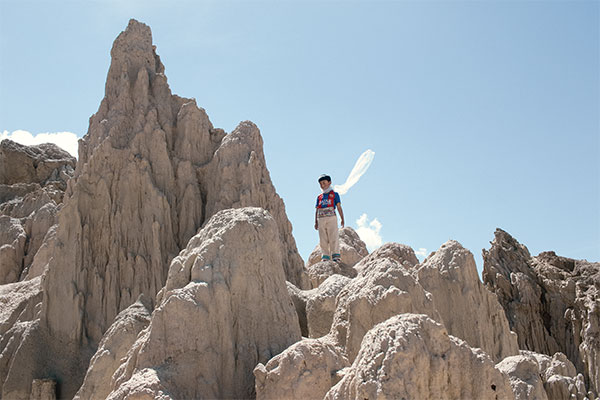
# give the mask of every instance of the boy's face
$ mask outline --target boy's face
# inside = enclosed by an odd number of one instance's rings
[[[325,179],[320,181],[319,182],[320,186],[322,190],[325,190],[330,186],[331,182],[332,181],[326,180]]]

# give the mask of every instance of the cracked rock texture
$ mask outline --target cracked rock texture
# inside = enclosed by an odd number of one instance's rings
[[[506,358],[495,366],[509,376],[511,385],[516,399],[575,399],[582,400],[587,398],[594,399],[593,393],[586,393],[582,374],[577,374],[574,365],[561,353],[556,353],[552,357],[529,351],[521,351],[521,355],[511,356]]]
[[[271,359],[266,365],[258,364],[254,371],[256,379],[256,387],[257,399],[300,399],[323,398],[332,386],[336,384],[339,379],[337,372],[348,366],[348,362],[335,346],[326,340],[306,339],[291,346],[279,355]]]
[[[75,158],[67,152],[56,145],[51,143],[29,146],[22,145],[5,138],[0,144],[0,184],[11,185],[21,183],[36,183],[42,186],[53,184],[65,190],[66,183],[71,176],[76,162]]]
[[[73,174],[76,160],[65,151],[50,143],[33,146],[27,146],[5,139],[0,144],[0,284],[16,282],[25,279],[30,279],[43,273],[43,268],[31,268],[36,254],[40,248],[48,231],[56,222],[56,215],[62,201],[67,182]]]
[[[312,288],[317,288],[330,277],[334,275],[341,275],[346,277],[353,278],[357,276],[357,271],[352,267],[342,262],[337,262],[325,260],[311,265],[308,267],[306,272]]]
[[[409,314],[401,314],[390,318],[372,328],[365,336],[357,356],[352,365],[346,370],[342,379],[326,394],[325,399],[373,399],[377,398],[436,399],[508,399],[514,398],[507,376],[496,369],[490,357],[479,349],[471,348],[464,341],[449,335],[444,327],[425,315]]]
[[[480,281],[477,273],[475,261],[471,252],[464,248],[457,241],[448,241],[437,251],[428,257],[419,267],[417,273],[419,282],[425,290],[432,294],[436,309],[449,333],[466,341],[470,346],[482,348],[497,362],[508,356],[517,355],[519,351],[516,335],[511,331],[503,309],[500,305],[495,295],[487,290]]]
[[[110,383],[114,374],[119,367],[122,359],[127,357],[128,352],[135,342],[140,332],[147,327],[150,321],[151,311],[148,305],[148,301],[143,294],[138,300],[119,314],[100,342],[98,349],[90,361],[90,365],[87,371],[83,384],[73,399],[94,399],[101,400],[106,398],[110,392]]]
[[[359,351],[362,340],[367,331],[377,324],[395,315],[402,313],[422,313],[427,314],[439,321],[439,316],[430,297],[416,279],[406,267],[414,268],[417,260],[413,253],[406,252],[405,246],[398,244],[387,244],[359,262],[357,266],[362,272],[342,289],[337,296],[336,308],[330,333],[344,352],[349,361],[353,361]]]
[[[284,255],[277,238],[279,234],[275,220],[268,212],[259,208],[226,209],[213,216],[203,229],[189,241],[188,247],[171,262],[167,282],[159,295],[157,307],[146,330],[138,338],[127,358],[113,377],[113,390],[108,398],[123,399],[138,396],[141,389],[167,392],[175,398],[250,398],[255,396],[253,370],[258,363],[264,363],[301,338],[299,325],[292,302],[287,293],[284,271],[281,267]],[[154,380],[151,386],[142,383],[150,372]]]
[[[600,264],[560,257],[553,252],[545,252],[535,257],[531,256],[527,248],[507,233],[498,228],[490,249],[483,252],[484,260],[483,279],[487,287],[496,294],[500,303],[503,307],[511,328],[518,336],[519,348],[549,355],[559,352],[563,353],[585,377],[586,386],[597,396],[600,388]]]

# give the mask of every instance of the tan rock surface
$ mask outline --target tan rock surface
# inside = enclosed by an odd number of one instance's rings
[[[44,238],[50,227],[56,223],[57,205],[61,203],[68,179],[73,175],[76,159],[52,143],[34,146],[26,146],[7,140],[0,142],[0,284],[16,282],[27,278],[29,279],[41,273],[29,274],[29,269],[33,262],[33,258],[43,243]]]
[[[409,246],[397,243],[390,242],[384,244],[372,253],[365,257],[358,263],[354,267],[355,270],[360,273],[366,273],[372,266],[377,264],[380,259],[390,259],[395,261],[404,267],[408,271],[412,271],[419,263],[413,249]]]
[[[343,263],[324,260],[311,265],[307,269],[306,273],[310,282],[311,288],[318,288],[325,280],[334,275],[341,275],[349,278],[353,278],[357,276],[357,272],[354,268]]]
[[[336,373],[343,368],[348,366],[348,362],[334,345],[323,339],[305,339],[292,345],[283,352],[270,360],[266,365],[259,363],[253,372],[256,378],[256,395],[257,400],[268,399],[321,399],[338,380]]]
[[[76,393],[82,381],[75,378],[84,372],[92,355],[93,349],[73,345],[73,343],[60,336],[53,335],[39,323],[39,318],[32,321],[18,321],[3,335],[0,341],[0,347],[4,348],[0,361],[1,397],[5,399],[29,399],[32,389],[32,383],[34,379],[44,379],[53,378],[57,383],[56,390],[59,398],[72,398],[64,393]],[[65,377],[59,382],[55,377],[60,374]],[[30,285],[30,280],[25,283]]]
[[[343,379],[326,394],[325,399],[374,399],[378,398],[401,399],[514,399],[507,376],[494,367],[493,361],[481,350],[469,347],[464,341],[449,335],[444,327],[425,315],[403,314],[394,316],[372,328],[365,336],[358,354],[351,367],[345,371]]]
[[[0,285],[0,338],[18,321],[28,321],[34,319],[39,311],[36,307],[42,300],[41,285],[41,278],[37,278],[27,282],[20,282],[4,285]]]
[[[0,184],[10,185],[20,183],[37,183],[44,186],[52,182],[62,186],[63,190],[75,167],[76,159],[67,152],[56,145],[51,143],[30,146],[22,145],[5,138],[0,144]]]
[[[21,367],[21,372],[30,381],[35,377],[32,372],[37,366],[20,359],[13,367],[15,356],[23,345],[22,341],[30,331],[31,321],[38,317],[42,295],[40,279],[39,277],[32,280],[0,285],[0,398],[29,398],[32,390],[29,386],[15,388],[15,379],[18,384],[23,377],[10,372]]]
[[[18,281],[22,271],[22,263],[24,258],[27,236],[25,231],[19,220],[5,215],[0,215],[0,285]]]
[[[287,293],[283,267],[284,251],[275,219],[264,210],[258,208],[227,209],[214,215],[200,232],[190,240],[188,246],[171,263],[168,280],[160,295],[148,329],[140,336],[114,378],[113,392],[109,398],[119,399],[137,395],[140,390],[149,390],[146,386],[136,384],[140,374],[156,373],[156,385],[175,398],[250,398],[254,396],[254,378],[252,372],[257,363],[264,363],[301,338],[297,317],[291,300]]]
[[[32,383],[32,390],[30,400],[56,400],[56,381],[49,379],[35,379]]]
[[[542,354],[529,351],[521,351],[521,355],[508,357],[495,366],[509,375],[516,399],[527,399],[532,398],[564,400],[571,399],[594,399],[593,395],[586,392],[583,375],[577,373],[572,363],[561,353],[556,353],[552,357]]]
[[[277,222],[280,234],[279,239],[284,245],[284,266],[287,280],[291,282],[301,289],[309,289],[309,284],[304,272],[303,262],[296,248],[295,240],[292,235],[292,227],[285,213],[285,207],[282,200],[276,192],[267,169],[263,149],[263,141],[257,126],[250,121],[242,121],[233,132],[224,137],[210,164],[201,172],[206,178],[206,214],[210,216],[222,209],[252,206],[260,207],[268,211]]]
[[[362,266],[361,273],[342,289],[337,297],[336,308],[330,333],[338,345],[343,348],[349,361],[353,361],[357,354],[364,336],[368,330],[377,324],[395,315],[402,313],[426,313],[438,321],[440,318],[429,295],[418,283],[413,275],[405,266],[414,267],[413,253],[407,251],[404,245],[391,243],[385,245],[361,261],[357,266]]]
[[[457,241],[448,241],[437,251],[431,255],[419,266],[417,271],[418,281],[433,297],[434,303],[444,325],[450,334],[466,341],[471,347],[479,347],[489,354],[496,363],[506,357],[519,354],[516,334],[511,332],[503,309],[500,305],[495,295],[487,290],[480,281],[477,272],[475,261],[471,252],[464,248]]]
[[[549,399],[570,399],[575,398],[579,400],[598,398],[591,392],[587,392],[584,380],[583,374],[577,372],[575,367],[562,352],[556,353],[551,357],[547,355],[523,350],[520,352],[524,356],[535,358],[538,363],[540,375],[544,383],[544,387]]]
[[[294,285],[288,281],[286,281],[286,285],[288,290],[288,294],[293,302],[297,315],[302,336],[307,337],[309,336],[306,309],[307,295],[310,291],[306,290],[302,290],[298,288]]]
[[[336,298],[339,293],[352,279],[338,274],[335,274],[328,277],[319,287],[309,290],[302,290],[287,282],[288,293],[294,304],[301,328],[302,336],[314,338],[323,336],[329,332],[336,307]]]
[[[511,386],[516,400],[525,400],[530,399],[547,400],[548,398],[540,373],[540,369],[538,364],[534,357],[530,357],[522,355],[515,355],[506,358],[496,365],[497,368],[509,376]]]
[[[588,388],[596,397],[600,386],[600,264],[570,259],[557,256],[552,252],[542,253],[536,257],[532,257],[526,247],[518,242],[506,232],[499,229],[495,231],[495,238],[489,251],[483,251],[484,260],[483,279],[488,288],[496,294],[504,310],[512,330],[517,333],[519,348],[549,355],[560,352],[566,355],[579,372],[583,373]]]
[[[135,342],[140,332],[147,327],[150,322],[149,302],[142,294],[137,301],[119,314],[102,339],[95,354],[92,358],[82,386],[78,391],[74,399],[90,400],[94,399],[101,400],[106,399],[110,391],[110,384],[113,375],[121,364],[121,360],[125,358],[128,352]]]
[[[317,338],[325,335],[329,333],[333,320],[334,314],[336,310],[336,300],[338,295],[346,285],[352,282],[350,278],[337,274],[329,277],[317,288],[307,291],[306,298],[306,309],[308,333],[310,338]]]

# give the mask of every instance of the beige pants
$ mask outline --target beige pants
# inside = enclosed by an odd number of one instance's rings
[[[318,218],[318,228],[320,241],[320,245],[323,255],[326,256],[339,255],[340,251],[339,246],[338,225],[337,216],[333,216],[325,217]]]

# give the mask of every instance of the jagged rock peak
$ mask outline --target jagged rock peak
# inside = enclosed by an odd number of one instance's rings
[[[43,298],[28,336],[16,336],[12,332],[0,341],[16,343],[22,351],[0,362],[0,376],[12,377],[1,389],[30,394],[32,381],[23,372],[55,376],[62,397],[73,397],[81,385],[90,359],[119,313],[128,307],[141,295],[146,296],[154,308],[157,293],[165,284],[170,262],[207,221],[220,210],[255,206],[267,211],[275,222],[269,242],[280,259],[271,266],[300,288],[309,286],[282,199],[277,195],[266,167],[259,128],[249,122],[243,122],[228,136],[222,129],[214,129],[206,113],[191,100],[172,95],[163,72],[164,68],[153,48],[150,28],[134,20],[114,43],[104,97],[96,114],[91,117],[87,134],[79,143],[79,158],[74,176],[69,182],[55,225],[35,257],[31,270],[45,272],[42,287]],[[10,260],[17,266],[26,237],[17,228],[8,240],[12,243]],[[1,366],[40,364],[39,370],[21,371],[24,379]],[[284,282],[279,290],[288,299]],[[10,271],[12,281],[20,271]]]
[[[505,316],[504,311],[494,294],[487,290],[479,280],[473,255],[457,241],[451,240],[442,245],[440,249],[430,255],[418,268],[417,274],[419,283],[430,293],[442,320],[451,335],[459,337],[467,342],[472,346],[481,348],[489,354],[494,361],[499,361],[505,357],[518,354],[518,348],[516,335],[510,331],[508,322]],[[475,325],[479,329],[472,329]]]
[[[133,139],[140,131],[161,129],[166,135],[168,143],[173,144],[172,137],[178,113],[185,103],[195,102],[191,99],[185,99],[171,94],[164,71],[164,66],[156,52],[156,48],[152,43],[152,34],[149,26],[132,19],[126,29],[116,39],[111,50],[111,62],[105,86],[105,96],[97,113],[90,118],[90,127],[86,136],[79,143],[79,164],[80,168],[87,162],[96,147],[109,137],[112,146],[117,149],[129,147]],[[208,119],[203,110],[204,116]]]
[[[554,252],[545,252],[536,257],[532,257],[526,248],[507,233],[499,229],[495,233],[495,238],[489,251],[483,251],[484,264],[482,277],[487,287],[496,294],[512,329],[518,336],[519,348],[549,355],[559,352],[564,353],[584,377],[589,390],[597,394],[600,388],[600,329],[600,263],[593,263],[556,256]]]
[[[155,74],[164,74],[164,66],[156,52],[156,48],[152,43],[152,33],[149,26],[134,19],[130,19],[128,26],[116,39],[113,44],[111,51],[111,63],[106,84],[106,94],[110,96],[117,93],[111,91],[114,82],[124,83],[128,81],[124,78],[128,78],[130,86],[134,84],[140,70],[144,69],[151,78]]]

